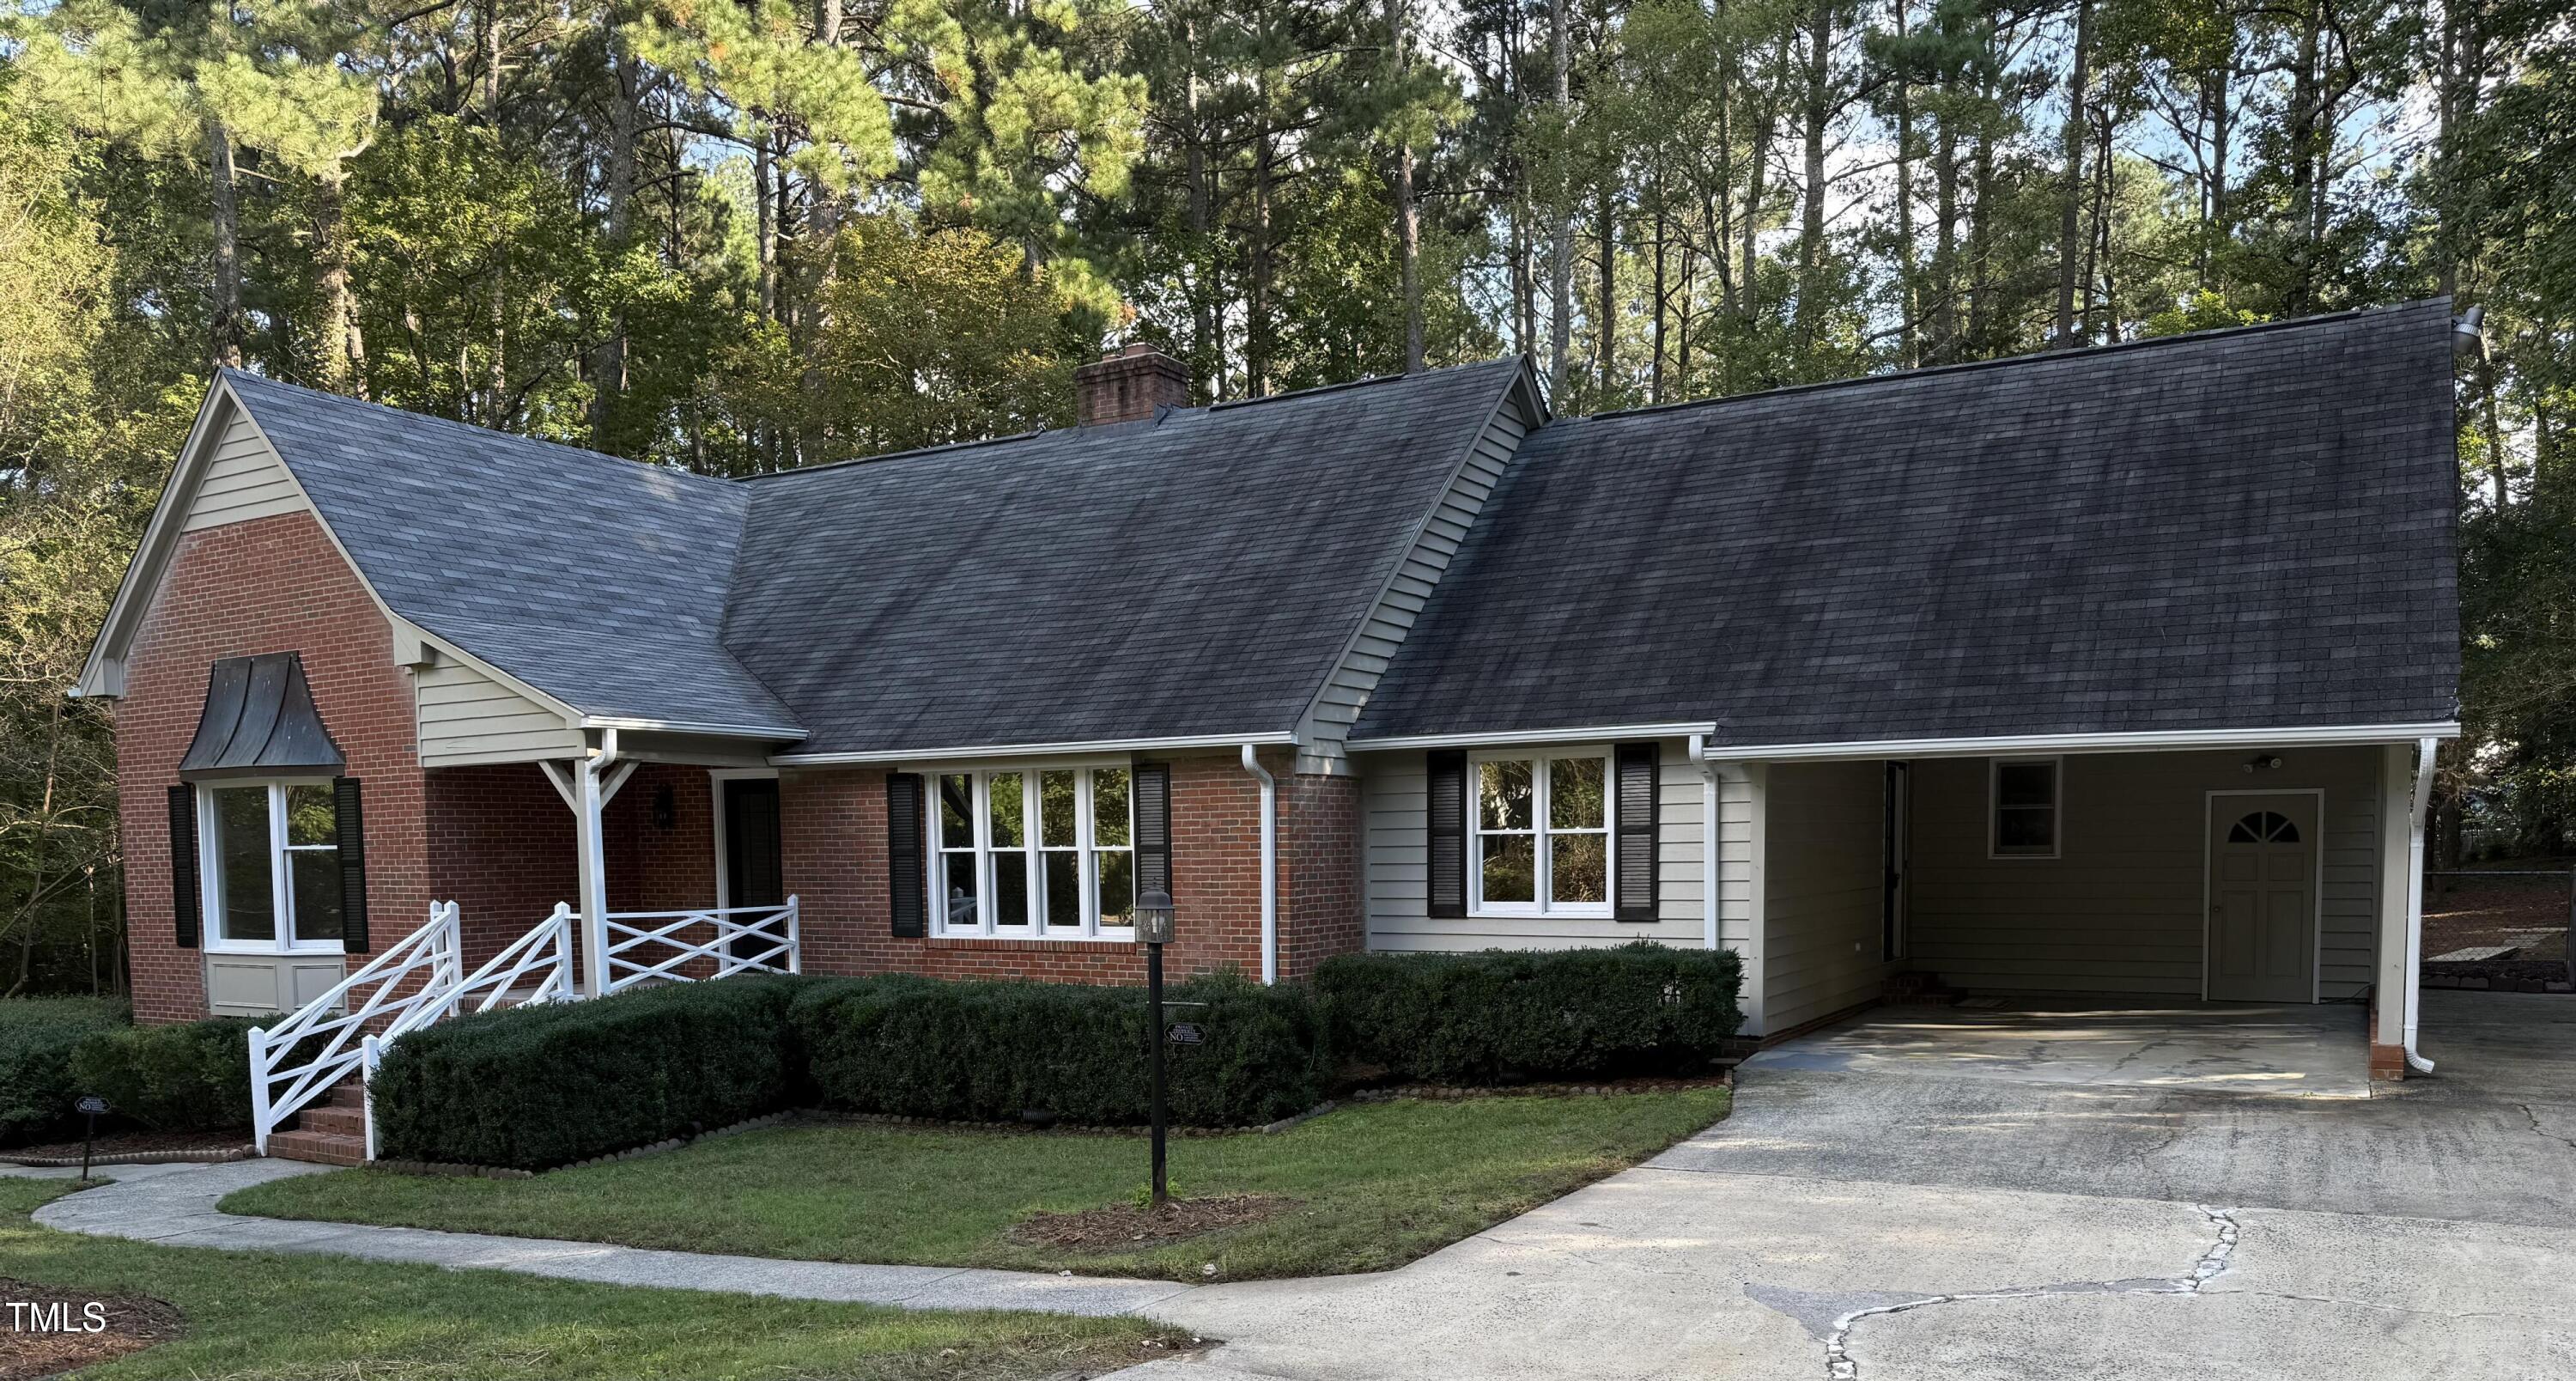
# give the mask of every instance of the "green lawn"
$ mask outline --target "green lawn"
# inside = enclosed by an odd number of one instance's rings
[[[1052,1135],[859,1125],[786,1127],[709,1140],[665,1155],[517,1180],[437,1179],[359,1170],[278,1181],[233,1194],[221,1206],[237,1213],[602,1241],[649,1247],[837,1261],[998,1266],[1198,1280],[1211,1261],[1228,1280],[1390,1269],[1645,1158],[1726,1115],[1729,1093],[1714,1089],[1602,1097],[1485,1099],[1451,1103],[1403,1101],[1345,1108],[1281,1134],[1174,1139],[1170,1175],[1180,1196],[1257,1193],[1292,1197],[1300,1206],[1267,1220],[1145,1250],[1082,1253],[1014,1244],[1006,1230],[1033,1211],[1077,1211],[1129,1200],[1146,1186],[1148,1154],[1143,1136]]]
[[[188,1321],[184,1337],[80,1374],[86,1378],[255,1378],[259,1381],[437,1381],[442,1378],[773,1378],[1034,1378],[1067,1369],[1106,1369],[1171,1353],[1146,1349],[1147,1339],[1186,1341],[1186,1336],[1134,1319],[1078,1319],[1051,1315],[929,1312],[582,1284],[485,1271],[459,1272],[307,1256],[249,1255],[74,1236],[38,1227],[26,1215],[68,1187],[64,1182],[0,1179],[0,1275],[105,1295],[144,1294],[175,1303]]]

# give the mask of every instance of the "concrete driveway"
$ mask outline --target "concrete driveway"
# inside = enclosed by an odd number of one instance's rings
[[[2284,1098],[2133,1087],[1788,1068],[1747,1070],[1734,1118],[1653,1161],[1388,1275],[1202,1288],[1151,1312],[1230,1342],[1208,1358],[1146,1369],[1177,1378],[1760,1378],[1973,1381],[1980,1378],[2480,1378],[2576,1377],[2576,1001],[2562,997],[2429,993],[2426,1047],[2443,1074],[2371,1100]]]

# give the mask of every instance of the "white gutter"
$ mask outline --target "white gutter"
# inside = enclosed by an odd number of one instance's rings
[[[1703,948],[1714,951],[1720,948],[1720,872],[1718,856],[1719,824],[1719,786],[1716,765],[1706,757],[1706,735],[1695,733],[1688,736],[1689,759],[1698,766],[1703,781],[1701,879],[1703,895]]]
[[[2411,724],[2291,727],[2287,728],[2162,731],[1876,741],[1848,743],[1718,744],[1727,758],[1787,761],[1983,756],[2010,753],[2067,753],[2258,746],[2323,746],[2401,742],[2412,739],[2458,738],[2461,725],[2454,721]]]
[[[2423,887],[2427,818],[2438,740],[2426,736],[2418,741],[2418,765],[2411,796],[2405,982],[2401,997],[2404,1013],[2402,1039],[2405,1062],[2418,1073],[2432,1073],[2436,1065],[2417,1052],[2421,989]]]
[[[1241,766],[1258,779],[1260,786],[1260,898],[1262,983],[1270,985],[1277,982],[1276,806],[1277,798],[1275,777],[1258,763],[1255,742],[1241,744]]]
[[[1545,744],[1715,735],[1717,725],[1712,722],[1640,724],[1406,736],[1348,740],[1345,747],[1351,751],[1383,751],[1534,744]]]
[[[1293,732],[1247,734],[943,747],[869,751],[774,754],[767,760],[774,765],[813,765],[920,762],[977,759],[1001,759],[1049,755],[1092,754],[1201,748],[1220,748],[1241,745],[1283,745],[1297,742]]]
[[[589,715],[582,718],[575,727],[693,734],[720,737],[736,737],[791,741],[805,736],[807,731],[799,727],[743,725],[668,720],[622,716]]]

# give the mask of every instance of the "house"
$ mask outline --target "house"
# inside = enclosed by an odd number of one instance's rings
[[[1192,408],[1179,365],[1137,346],[1080,371],[1082,426],[730,481],[683,474],[224,372],[213,385],[78,688],[117,701],[136,1005],[145,1020],[308,1010],[296,1032],[426,1020],[543,980],[562,996],[746,967],[1135,982],[1134,896],[1168,889],[1182,917],[1172,965],[1292,981],[1339,952],[1664,942],[1742,952],[1750,1033],[1777,1039],[1934,976],[1956,989],[2304,1003],[2371,997],[2373,1071],[2399,1077],[2412,1034],[2422,821],[2434,743],[2457,733],[2456,492],[2449,306],[2438,302],[1579,418],[1552,417],[1528,366],[1515,359]]]

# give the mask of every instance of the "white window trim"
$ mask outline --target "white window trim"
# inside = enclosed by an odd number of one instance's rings
[[[931,937],[1106,943],[1134,943],[1134,926],[1102,925],[1099,909],[1098,854],[1105,850],[1129,853],[1132,879],[1135,849],[1133,765],[1120,760],[1074,765],[1061,762],[995,764],[968,769],[956,766],[926,774],[930,798],[927,804]],[[1123,846],[1098,844],[1092,775],[1102,768],[1129,772],[1129,843]],[[1075,852],[1082,921],[1076,928],[1045,925],[1044,856],[1050,852]],[[1041,774],[1066,770],[1077,774],[1076,839],[1069,845],[1048,844],[1043,834]],[[997,852],[991,844],[990,784],[995,773],[1020,775],[1023,829],[1029,837],[1019,846]],[[997,925],[993,905],[992,868],[1011,853],[1021,856],[1030,915],[1026,924]],[[977,875],[975,925],[963,926],[949,922],[947,874],[950,852],[971,850]],[[971,842],[954,845],[945,839],[939,779],[949,774],[971,777]]]
[[[330,777],[297,777],[198,783],[197,800],[200,897],[203,948],[208,953],[275,955],[288,954],[345,955],[344,939],[300,941],[295,938],[290,854],[299,851],[317,851],[324,846],[290,846],[284,792],[291,786],[332,786]],[[270,883],[275,937],[267,942],[235,940],[224,933],[223,875],[215,799],[217,789],[264,788],[268,798]],[[337,854],[336,832],[331,851]]]
[[[2066,785],[2062,754],[1996,756],[1989,759],[1986,817],[1988,829],[1989,859],[1993,861],[2047,861],[2061,858],[2064,846],[2063,827]],[[1999,774],[2005,764],[2047,763],[2051,765],[2053,789],[2049,808],[2051,820],[2051,846],[2044,852],[2021,850],[2005,851],[2000,845],[2000,821]]]
[[[1617,893],[1617,784],[1615,755],[1608,744],[1532,745],[1515,750],[1498,749],[1469,753],[1466,766],[1468,913],[1470,918],[1564,917],[1607,920],[1614,916]],[[1599,759],[1603,769],[1603,823],[1599,830],[1567,830],[1572,834],[1601,834],[1605,860],[1604,900],[1598,903],[1560,903],[1549,900],[1552,890],[1552,850],[1546,846],[1552,831],[1548,826],[1550,762],[1562,759]],[[1528,833],[1533,841],[1533,901],[1487,903],[1482,892],[1485,831],[1481,824],[1481,766],[1491,762],[1530,762],[1533,766],[1532,826]],[[1518,831],[1500,832],[1517,838]]]

